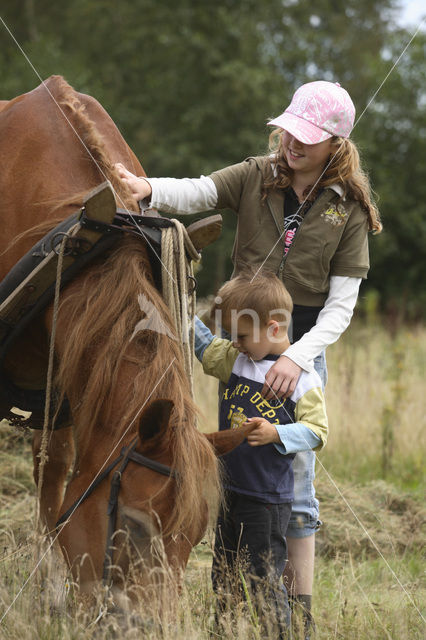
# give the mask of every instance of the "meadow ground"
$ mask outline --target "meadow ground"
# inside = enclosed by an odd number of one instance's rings
[[[426,599],[424,527],[425,523],[424,478],[426,395],[424,391],[426,332],[422,328],[401,329],[392,335],[381,327],[379,321],[366,325],[358,320],[338,342],[328,350],[329,378],[326,395],[330,424],[330,436],[327,448],[317,456],[317,489],[324,525],[318,534],[314,608],[318,639],[361,640],[419,640],[425,637],[425,605]],[[160,638],[158,627],[141,629],[138,624],[122,626],[122,620],[106,617],[102,605],[90,610],[73,594],[59,559],[50,552],[46,556],[42,578],[35,568],[41,556],[41,541],[34,532],[35,490],[33,485],[29,435],[18,432],[3,421],[0,430],[0,638],[26,639],[129,638]],[[179,602],[177,622],[163,627],[161,637],[185,640],[209,638],[213,612],[213,599],[209,577],[213,536],[211,526],[202,543],[193,551],[186,574],[185,587]],[[202,411],[199,427],[204,431],[216,430],[217,385],[215,380],[205,377],[197,363],[195,374],[196,399]],[[226,637],[244,639],[263,637],[254,616],[236,612],[234,625]],[[146,611],[140,617],[147,619]]]

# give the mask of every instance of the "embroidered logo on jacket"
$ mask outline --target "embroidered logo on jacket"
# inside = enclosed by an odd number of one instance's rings
[[[341,204],[337,205],[339,206],[332,205],[324,212],[320,215],[325,221],[333,226],[339,226],[344,223],[347,216],[347,212]]]

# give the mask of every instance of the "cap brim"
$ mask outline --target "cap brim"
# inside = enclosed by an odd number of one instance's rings
[[[316,144],[332,137],[333,134],[327,132],[306,120],[299,117],[288,112],[285,112],[267,124],[271,126],[279,127],[290,133],[296,139],[305,144]]]

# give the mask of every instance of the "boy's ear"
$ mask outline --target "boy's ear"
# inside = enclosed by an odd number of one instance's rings
[[[275,337],[276,336],[279,329],[279,322],[273,319],[270,319],[267,323],[268,330],[268,334]]]

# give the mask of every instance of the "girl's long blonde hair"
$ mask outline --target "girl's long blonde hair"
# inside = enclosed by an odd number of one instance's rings
[[[367,216],[370,230],[378,234],[382,229],[379,212],[372,198],[370,183],[367,175],[361,166],[359,153],[356,146],[351,139],[334,136],[332,141],[337,150],[332,153],[323,173],[315,186],[308,186],[304,194],[313,200],[320,189],[337,184],[342,188],[344,197],[358,201],[365,212]],[[269,139],[269,149],[273,153],[276,169],[275,174],[270,179],[266,179],[263,186],[265,195],[271,189],[285,189],[292,185],[293,172],[286,161],[282,141],[282,128],[276,128],[271,133]]]

